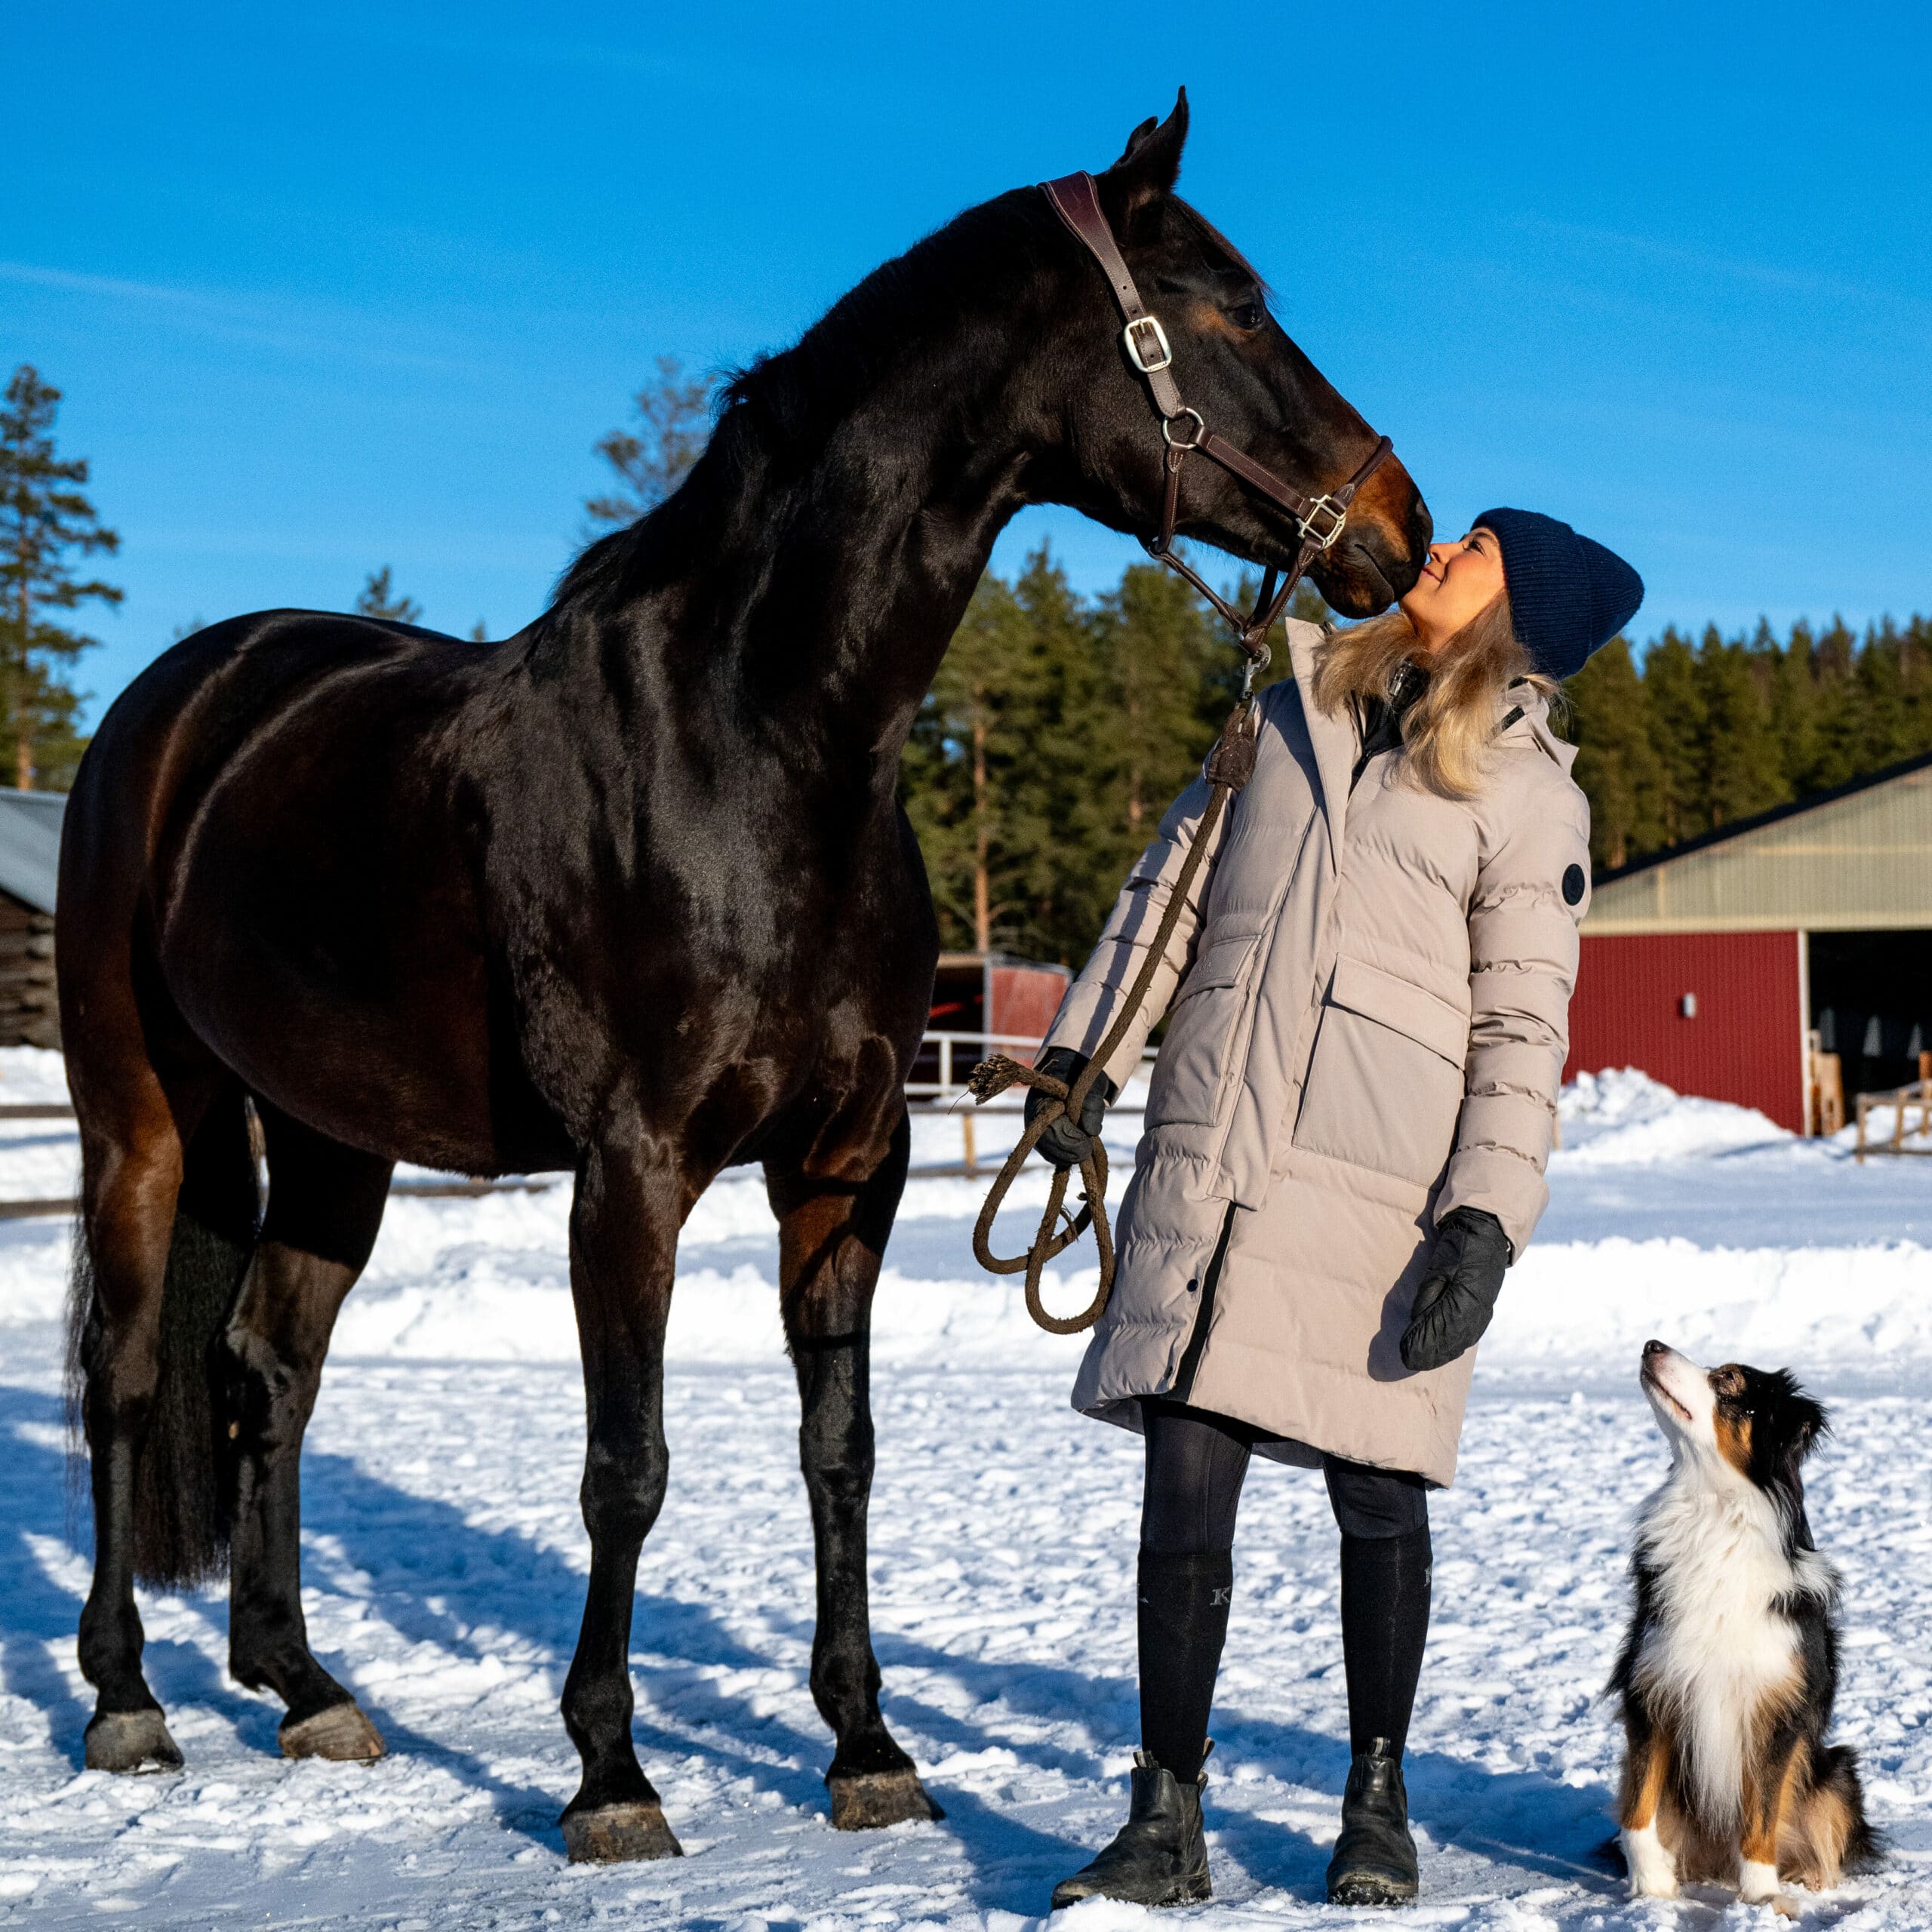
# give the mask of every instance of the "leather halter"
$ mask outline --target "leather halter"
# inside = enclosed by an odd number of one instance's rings
[[[1173,373],[1173,355],[1161,321],[1145,307],[1101,207],[1094,177],[1083,171],[1043,183],[1041,189],[1061,220],[1099,263],[1124,320],[1123,338],[1129,361],[1146,383],[1166,441],[1164,505],[1160,534],[1141,540],[1151,556],[1189,581],[1232,629],[1249,660],[1248,682],[1269,660],[1266,638],[1310,565],[1340,537],[1355,494],[1392,450],[1390,438],[1381,436],[1371,454],[1349,481],[1334,491],[1309,498],[1214,432],[1198,411],[1184,405]],[[1188,456],[1197,451],[1294,518],[1303,534],[1297,562],[1278,584],[1276,569],[1268,568],[1253,611],[1244,615],[1174,552],[1181,472]]]

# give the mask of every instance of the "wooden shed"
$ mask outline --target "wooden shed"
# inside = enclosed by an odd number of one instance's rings
[[[1918,1054],[1932,1049],[1932,755],[1925,755],[1722,829],[1596,878],[1571,1018],[1570,1073],[1634,1065],[1679,1091],[1754,1106],[1795,1132],[1806,1127],[1807,1035],[1816,1030],[1822,1051],[1839,1056],[1847,1094],[1897,1088],[1917,1077]]]
[[[58,1048],[60,1043],[54,966],[54,909],[60,835],[66,800],[64,794],[0,789],[0,1044]]]

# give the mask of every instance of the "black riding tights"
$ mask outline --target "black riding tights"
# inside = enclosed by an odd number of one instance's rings
[[[1239,1496],[1254,1446],[1266,1438],[1244,1423],[1162,1398],[1142,1401],[1147,1454],[1139,1569],[1139,1632],[1143,1748],[1185,1783],[1198,1775],[1232,1593],[1232,1552]],[[1341,1614],[1352,1752],[1360,1754],[1379,1738],[1401,1752],[1417,1687],[1429,1613],[1431,1555],[1426,1486],[1418,1475],[1378,1469],[1329,1455],[1322,1465],[1341,1539]]]

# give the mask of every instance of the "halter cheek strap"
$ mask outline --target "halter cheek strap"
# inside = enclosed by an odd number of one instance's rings
[[[1142,540],[1150,555],[1189,582],[1230,626],[1249,661],[1248,683],[1269,660],[1266,636],[1307,569],[1342,534],[1355,495],[1392,450],[1390,438],[1382,435],[1367,460],[1346,482],[1334,491],[1309,497],[1216,433],[1182,398],[1174,373],[1174,355],[1161,323],[1144,305],[1103,210],[1094,177],[1083,171],[1041,184],[1043,191],[1060,218],[1100,266],[1123,319],[1123,340],[1129,361],[1143,380],[1162,425],[1165,472],[1161,525],[1158,536]],[[1267,571],[1254,609],[1243,614],[1223,598],[1174,552],[1181,472],[1188,456],[1198,452],[1294,518],[1302,532],[1296,563],[1283,579],[1272,567]]]

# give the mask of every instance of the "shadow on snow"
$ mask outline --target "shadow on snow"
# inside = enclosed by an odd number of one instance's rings
[[[539,1651],[555,1695],[574,1648],[586,1578],[560,1555],[516,1531],[476,1526],[452,1506],[379,1481],[347,1457],[310,1451],[304,1457],[304,1528],[333,1543],[366,1582],[368,1607],[404,1638],[475,1662],[500,1655],[498,1635]],[[728,1779],[797,1809],[823,1814],[826,1799],[817,1764],[829,1758],[829,1734],[796,1724],[715,1681],[721,1670],[769,1675],[780,1663],[731,1630],[715,1607],[640,1591],[632,1635],[633,1675],[645,1697],[633,1729],[647,1770],[657,1771],[675,1825],[703,1829],[680,1804],[675,1763],[705,1760]],[[69,1664],[80,1602],[50,1577],[28,1540],[39,1536],[84,1553],[68,1518],[65,1458],[20,1435],[19,1426],[59,1426],[61,1407],[54,1397],[0,1384],[0,1438],[9,1438],[14,1480],[0,1489],[0,1663],[8,1687],[46,1715],[54,1749],[78,1770],[91,1700],[76,1693]],[[1097,1678],[1056,1666],[979,1662],[886,1632],[876,1637],[889,1715],[938,1755],[1006,1746],[1029,1764],[1092,1783],[1131,1740],[1105,1737],[1084,1751],[1044,1743],[1012,1747],[996,1728],[1002,1714],[1063,1722],[1069,1711],[1132,1712],[1136,1687],[1125,1675]],[[1490,1773],[1438,1752],[1411,1751],[1407,1771],[1415,1811],[1435,1842],[1607,1894],[1611,1882],[1592,1854],[1604,1831],[1607,1792],[1567,1786],[1536,1772]],[[973,1867],[972,1892],[980,1907],[1035,1912],[1043,1888],[1083,1862],[1094,1848],[999,1811],[968,1790],[934,1785],[947,1824]],[[407,1726],[375,1696],[357,1695],[395,1752],[440,1764],[489,1798],[502,1826],[560,1851],[558,1791],[506,1780],[482,1755]],[[147,1646],[149,1678],[165,1707],[198,1706],[220,1715],[248,1747],[274,1756],[278,1706],[235,1687],[202,1647],[166,1639]],[[1223,1761],[1236,1756],[1287,1783],[1338,1800],[1347,1766],[1345,1742],[1294,1725],[1249,1718],[1224,1707],[1216,1721]],[[1320,1897],[1328,1847],[1293,1827],[1222,1806],[1211,1817],[1218,1846],[1260,1883]],[[972,1697],[975,1714],[963,1718],[893,1685],[894,1672],[939,1672]],[[792,1644],[809,1647],[811,1623],[768,1605],[766,1626]],[[304,1561],[318,1579],[335,1567],[330,1553],[309,1547]],[[225,1611],[217,1601],[189,1599],[219,1629]],[[353,1654],[323,1659],[354,1678]]]

